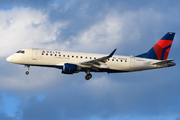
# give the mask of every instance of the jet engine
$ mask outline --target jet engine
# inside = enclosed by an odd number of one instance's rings
[[[66,63],[65,63],[63,67],[62,72],[64,74],[70,74],[77,73],[82,69],[80,67],[74,64]]]

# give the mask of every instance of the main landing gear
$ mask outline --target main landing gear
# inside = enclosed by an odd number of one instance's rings
[[[29,75],[29,70],[30,66],[29,65],[25,65],[25,66],[27,69],[28,70],[24,73],[27,75]]]
[[[89,69],[86,73],[85,79],[88,80],[92,78],[92,74],[91,74]]]
[[[85,77],[86,80],[90,80],[88,79],[92,78],[92,74],[87,74]]]

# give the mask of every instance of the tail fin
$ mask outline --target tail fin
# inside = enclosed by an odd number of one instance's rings
[[[170,51],[173,40],[175,33],[169,32],[161,38],[146,54],[144,57],[146,58],[153,59],[162,60],[166,60],[168,57],[168,55]]]

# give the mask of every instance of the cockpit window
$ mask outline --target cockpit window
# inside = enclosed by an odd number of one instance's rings
[[[20,53],[22,51],[20,50],[15,53]]]
[[[23,53],[24,55],[25,51],[24,50],[20,50],[15,53]]]
[[[24,54],[26,52],[22,51],[20,52]]]

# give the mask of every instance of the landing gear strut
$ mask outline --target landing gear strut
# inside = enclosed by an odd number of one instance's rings
[[[91,75],[89,68],[86,73],[85,79],[88,80],[92,78],[92,73]]]
[[[30,66],[29,65],[25,65],[25,66],[27,69],[28,70],[24,73],[27,75],[29,75],[29,70]]]

